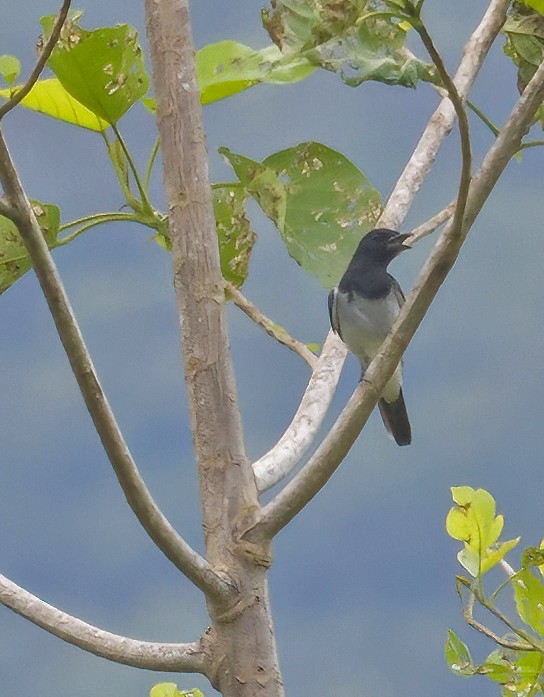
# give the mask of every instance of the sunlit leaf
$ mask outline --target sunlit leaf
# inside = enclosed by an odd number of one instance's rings
[[[9,86],[11,86],[17,78],[21,70],[21,63],[15,56],[9,55],[0,55],[0,75]]]
[[[245,281],[248,274],[250,257],[256,237],[255,233],[251,228],[250,223],[246,216],[246,206],[247,194],[242,187],[234,185],[215,188],[213,192],[214,198],[214,209],[219,245],[221,269],[224,278],[237,287],[241,287]]]
[[[473,675],[476,670],[474,665],[468,648],[452,630],[448,630],[448,637],[445,648],[445,655],[448,666],[452,672],[458,675]]]
[[[502,685],[504,689],[503,694],[514,697],[529,697],[541,691],[541,680],[544,657],[539,652],[527,651],[515,651],[501,648],[493,651],[479,669],[478,672],[485,675],[492,680]]]
[[[504,524],[504,520],[502,515],[495,516],[496,506],[493,498],[486,490],[467,487],[452,487],[452,497],[457,506],[449,511],[446,521],[446,528],[449,535],[455,539],[463,541],[465,546],[458,554],[459,561],[472,576],[477,576],[486,572],[501,560],[505,554],[518,544],[519,538],[501,543],[497,542]]]
[[[75,20],[68,20],[64,26],[59,40],[49,60],[48,64],[67,91],[78,101],[102,119],[114,125],[130,107],[133,103],[145,95],[149,82],[137,33],[134,28],[126,24],[89,31],[82,29]],[[51,26],[51,17],[44,17],[41,21],[46,30]]]
[[[544,637],[544,586],[542,580],[531,573],[530,569],[522,569],[512,581],[517,610],[521,618],[540,636]]]
[[[521,0],[525,5],[533,9],[542,14],[544,14],[544,0]]]
[[[74,98],[62,85],[57,78],[38,80],[28,95],[22,99],[21,105],[30,109],[69,123],[91,130],[100,132],[105,130],[109,124],[97,116]],[[0,96],[7,99],[11,98],[12,90],[6,89],[0,89]],[[12,89],[16,91],[20,86]]]
[[[196,688],[189,690],[179,690],[175,683],[160,683],[151,688],[150,693],[150,697],[204,697],[202,691]]]
[[[0,294],[9,288],[31,268],[31,262],[25,247],[14,224],[7,218],[0,216]],[[38,222],[48,246],[53,249],[57,243],[57,237],[60,221],[60,210],[57,206],[50,204],[44,204],[38,201],[32,201],[32,206]]]
[[[381,212],[381,197],[361,171],[343,155],[319,143],[312,142],[298,145],[270,156],[260,163],[222,148],[220,152],[227,158],[247,191],[255,198],[265,213],[276,225],[289,253],[305,271],[313,275],[327,288],[335,285],[343,273],[361,237],[373,228]]]

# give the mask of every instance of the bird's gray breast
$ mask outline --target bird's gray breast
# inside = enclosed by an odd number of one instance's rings
[[[342,339],[349,349],[362,363],[367,365],[376,354],[391,328],[399,312],[399,302],[392,288],[388,295],[382,298],[369,299],[350,293],[342,293],[336,289],[336,314]]]

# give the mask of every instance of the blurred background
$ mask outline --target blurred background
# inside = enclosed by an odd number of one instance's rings
[[[451,504],[449,486],[465,484],[490,490],[506,518],[505,538],[521,535],[523,545],[537,544],[544,533],[541,454],[543,405],[542,150],[533,148],[511,163],[473,229],[457,263],[405,356],[405,393],[413,428],[413,445],[400,449],[388,438],[376,414],[329,485],[277,539],[270,583],[281,662],[287,695],[435,696],[498,695],[498,687],[482,678],[463,682],[449,673],[442,654],[448,626],[459,632],[481,660],[493,647],[463,625],[454,586],[457,546],[444,532],[444,518]],[[129,510],[87,415],[35,278],[30,273],[0,298],[0,571],[50,603],[110,631],[149,640],[194,641],[208,624],[202,597],[154,547]],[[174,525],[198,548],[202,549],[197,481],[187,414],[170,259],[143,228],[117,223],[92,230],[54,255],[113,408],[149,487]],[[213,181],[235,179],[216,151],[222,145],[256,159],[304,141],[318,140],[348,156],[387,197],[438,100],[428,85],[414,91],[369,83],[352,90],[332,74],[320,71],[296,86],[259,86],[204,109]],[[18,108],[6,120],[5,135],[28,194],[45,202],[57,202],[65,221],[97,211],[116,210],[123,202],[100,136]],[[112,664],[65,644],[0,607],[0,682],[3,694],[38,694],[42,697],[147,697],[150,687],[161,679],[215,693],[199,676],[162,675]],[[292,417],[307,382],[308,370],[300,359],[272,341],[233,306],[228,314],[248,452],[254,459],[272,446]],[[273,225],[253,206],[250,213],[258,236],[244,293],[263,311],[305,342],[321,342],[327,331],[326,291],[289,258]],[[228,38],[259,48],[269,44],[256,2],[200,0],[191,4],[196,46]],[[426,1],[427,23],[451,71],[456,67],[462,45],[487,8],[487,0]],[[57,2],[4,2],[0,52],[18,55],[27,75],[33,65],[40,16],[58,11]],[[403,230],[421,223],[453,198],[459,170],[458,139],[455,133],[446,141]],[[500,38],[474,88],[473,100],[500,125],[516,97],[514,66],[503,56]],[[128,21],[144,33],[143,2],[97,0],[82,4],[87,28]],[[120,125],[138,161],[143,164],[156,134],[151,116],[137,104]],[[410,288],[433,241],[427,238],[391,266],[406,291]],[[323,432],[330,426],[358,381],[358,366],[349,358]],[[492,134],[473,120],[475,163],[491,144]],[[158,167],[153,200],[163,206]]]

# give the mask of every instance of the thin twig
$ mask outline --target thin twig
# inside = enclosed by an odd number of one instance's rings
[[[164,554],[194,583],[206,593],[222,598],[228,591],[229,586],[213,569],[207,560],[192,549],[170,524],[151,496],[137,468],[101,386],[98,377],[56,267],[38,224],[35,215],[23,189],[1,132],[0,133],[0,178],[6,197],[16,212],[13,220],[27,249],[79,387],[96,429],[129,504],[144,528]]]
[[[478,594],[476,599],[481,605],[504,624],[513,632],[531,646],[532,646],[534,650],[544,653],[544,643],[540,642],[522,629],[516,626],[499,610],[495,606],[488,602],[482,594]]]
[[[451,218],[454,213],[456,205],[456,201],[454,200],[440,212],[436,214],[427,221],[426,222],[411,230],[410,237],[406,240],[406,244],[412,246],[424,237],[430,235],[447,222]]]
[[[38,60],[34,69],[24,86],[15,93],[5,104],[0,107],[0,120],[27,96],[37,81],[57,43],[71,4],[71,0],[64,0],[63,4],[48,41],[42,50]]]
[[[114,662],[155,671],[204,673],[205,656],[200,642],[188,643],[163,643],[142,641],[110,633],[87,623],[48,604],[4,576],[0,574],[0,603],[11,610],[66,642]]]
[[[515,106],[507,123],[485,157],[477,175],[471,185],[461,232],[452,223],[445,229],[424,266],[414,288],[400,312],[392,330],[338,419],[311,459],[274,499],[261,510],[254,524],[244,535],[249,540],[265,540],[273,537],[313,498],[329,479],[347,454],[369,417],[385,386],[443,282],[456,260],[465,238],[501,174],[519,145],[544,97],[544,62],[538,69]]]
[[[414,20],[413,26],[419,35],[448,92],[449,97],[453,104],[458,120],[461,143],[462,163],[462,168],[459,187],[453,220],[451,226],[453,235],[461,235],[464,216],[471,178],[472,159],[469,124],[467,113],[462,99],[454,82],[447,71],[441,57],[434,44],[432,39],[418,13]]]
[[[225,287],[236,306],[242,310],[248,317],[265,331],[268,335],[300,356],[310,367],[313,370],[316,366],[318,358],[306,345],[293,337],[282,327],[281,327],[265,315],[238,290],[232,283],[225,281]]]
[[[504,639],[482,624],[473,618],[473,614],[475,595],[471,590],[466,606],[462,610],[463,617],[469,626],[493,640],[496,644],[508,649],[520,651],[538,651],[535,647],[528,643],[517,642]]]
[[[146,191],[141,182],[137,168],[133,160],[130,152],[116,124],[112,124],[111,126],[114,133],[126,158],[130,169],[141,197],[141,202],[145,209],[148,211],[152,210]]]

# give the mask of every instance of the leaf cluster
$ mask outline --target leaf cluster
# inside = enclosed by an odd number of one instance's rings
[[[490,595],[484,591],[482,576],[503,561],[506,554],[518,544],[520,538],[504,541],[499,540],[504,524],[503,515],[496,515],[496,504],[491,494],[484,490],[464,486],[451,488],[455,506],[449,511],[446,521],[447,532],[452,537],[463,542],[463,548],[458,554],[458,560],[471,576],[472,580],[458,576],[458,592],[462,601],[464,592],[469,592],[463,611],[464,617],[471,626],[495,641],[498,645],[481,664],[475,663],[467,645],[450,629],[444,653],[451,671],[460,676],[483,675],[500,684],[503,695],[525,696],[544,693],[544,584],[542,578],[544,570],[544,541],[540,548],[530,547],[522,553],[520,569],[515,571],[508,565],[504,565],[509,577]],[[501,622],[509,631],[501,637],[473,619],[473,610],[476,603]],[[506,586],[511,588],[520,625],[508,619],[495,605],[497,597]]]

